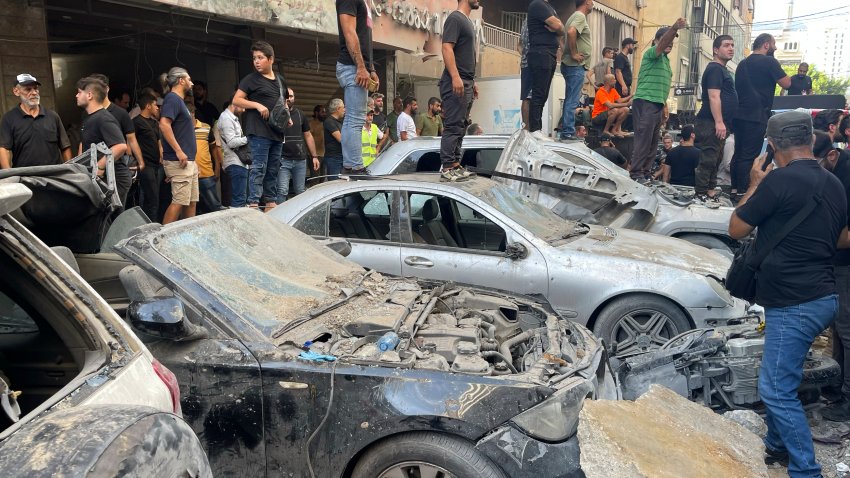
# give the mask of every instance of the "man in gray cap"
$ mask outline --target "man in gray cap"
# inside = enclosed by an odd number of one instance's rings
[[[766,257],[760,264],[754,264],[756,285],[755,302],[765,307],[765,344],[759,380],[759,394],[767,410],[766,463],[787,463],[790,477],[820,477],[821,468],[815,457],[810,429],[797,392],[802,376],[803,362],[815,338],[834,321],[838,306],[833,260],[839,238],[846,236],[847,202],[840,180],[818,165],[812,150],[813,137],[812,118],[807,112],[791,111],[774,116],[768,121],[766,135],[775,155],[774,163],[765,168],[766,154],[757,157],[750,172],[750,185],[730,219],[729,235],[741,240],[758,228],[754,251],[768,250]]]
[[[60,118],[57,113],[40,105],[40,82],[32,75],[24,73],[16,76],[12,94],[20,98],[20,104],[5,114],[0,121],[0,169],[30,166],[58,164],[71,158],[70,142]]]

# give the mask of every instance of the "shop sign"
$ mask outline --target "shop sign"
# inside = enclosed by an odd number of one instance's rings
[[[390,16],[395,22],[418,30],[422,30],[437,35],[441,34],[444,20],[452,11],[448,9],[435,12],[431,12],[427,7],[421,9],[410,0],[372,0],[373,10],[376,16],[386,15]]]

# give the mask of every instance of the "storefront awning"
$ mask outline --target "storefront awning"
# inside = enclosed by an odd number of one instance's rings
[[[636,20],[630,17],[623,13],[603,5],[599,3],[594,2],[593,6],[593,10],[597,10],[606,15],[636,28],[637,24]]]

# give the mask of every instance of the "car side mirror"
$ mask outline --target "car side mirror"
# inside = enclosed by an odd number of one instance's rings
[[[208,337],[205,329],[192,323],[186,318],[183,304],[178,298],[166,297],[130,303],[127,313],[133,327],[145,334],[164,339],[175,341],[189,341]]]
[[[518,242],[510,244],[506,247],[505,253],[505,257],[510,259],[517,260],[526,258],[528,255],[528,248],[523,244]]]

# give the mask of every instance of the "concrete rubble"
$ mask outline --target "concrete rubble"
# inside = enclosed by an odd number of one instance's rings
[[[587,478],[715,478],[719,476],[730,478],[768,478],[768,470],[763,461],[763,446],[760,438],[740,424],[724,418],[704,406],[691,402],[670,390],[653,384],[648,392],[635,401],[586,401],[580,415],[578,434],[581,450],[581,466]]]

